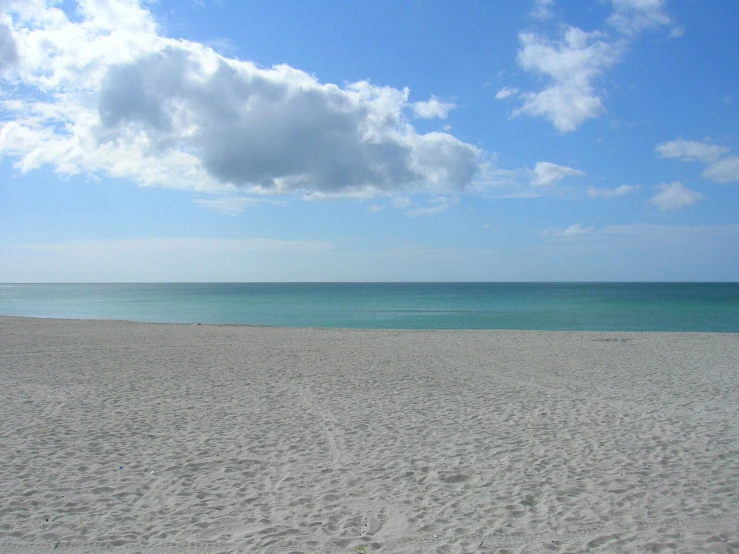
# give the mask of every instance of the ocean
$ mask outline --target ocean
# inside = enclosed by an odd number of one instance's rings
[[[390,329],[498,329],[588,331],[658,331],[739,332],[739,283],[197,283],[189,284],[172,283],[168,284],[0,284],[0,315],[85,319],[114,319],[153,322],[244,324],[273,326]]]

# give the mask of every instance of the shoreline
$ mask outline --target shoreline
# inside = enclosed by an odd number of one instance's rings
[[[204,324],[231,324],[301,328],[437,330],[540,330],[614,332],[707,332],[739,333],[739,283],[326,283],[125,284],[7,285],[0,295],[0,314],[35,317],[125,320],[159,323]]]
[[[442,333],[482,333],[486,332],[495,333],[548,333],[621,334],[690,335],[716,335],[739,336],[739,331],[651,331],[629,330],[570,330],[536,329],[482,328],[434,328],[430,329],[414,328],[371,328],[349,327],[297,326],[284,326],[261,324],[237,323],[217,323],[199,322],[191,323],[181,322],[151,321],[116,319],[67,318],[0,314],[0,320],[7,319],[71,322],[87,322],[92,323],[105,322],[126,324],[219,327],[238,327],[260,329],[293,330],[315,330],[361,332],[386,332],[419,333],[429,332]]]
[[[0,316],[0,397],[4,416],[0,424],[0,550],[87,552],[120,548],[152,552],[387,553],[448,552],[630,552],[662,549],[731,552],[739,549],[739,405],[739,335],[730,333],[445,330],[337,329],[56,319]]]

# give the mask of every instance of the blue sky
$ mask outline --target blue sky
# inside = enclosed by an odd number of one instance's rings
[[[729,0],[571,0],[504,2],[378,1],[374,2],[181,0],[92,0],[56,2],[0,0],[0,282],[179,281],[736,281],[739,274],[739,77],[736,71],[739,47],[733,26],[739,18],[739,4]]]

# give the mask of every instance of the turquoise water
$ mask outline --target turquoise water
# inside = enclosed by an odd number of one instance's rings
[[[53,318],[114,319],[155,322],[204,323],[233,323],[275,326],[402,329],[494,329],[652,331],[706,331],[739,332],[739,283],[542,284],[494,283],[264,283],[216,284],[0,284],[0,314]]]

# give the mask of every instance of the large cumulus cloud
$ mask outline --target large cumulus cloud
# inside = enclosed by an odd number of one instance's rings
[[[311,195],[368,194],[410,190],[459,190],[468,185],[479,171],[482,152],[445,132],[419,133],[409,121],[415,105],[409,102],[409,91],[360,82],[341,86],[320,82],[316,77],[286,65],[264,68],[251,63],[225,57],[200,44],[161,36],[152,17],[136,0],[79,0],[75,17],[37,0],[30,4],[15,4],[13,23],[18,40],[18,77],[26,89],[22,96],[5,100],[2,107],[12,116],[0,126],[0,154],[16,158],[18,167],[26,171],[45,164],[66,175],[83,172],[129,178],[139,183],[214,192],[237,188],[265,192],[304,191]]]
[[[210,51],[171,46],[128,63],[110,68],[100,91],[98,105],[100,117],[99,136],[102,141],[145,136],[152,149],[159,151],[182,147],[197,152],[206,171],[218,180],[239,186],[248,185],[276,191],[303,188],[325,192],[372,187],[383,190],[396,190],[411,186],[465,187],[477,171],[479,150],[445,133],[418,134],[403,115],[409,91],[375,86],[363,81],[343,87],[321,83],[308,74],[284,65],[264,70],[252,64],[225,59]]]

